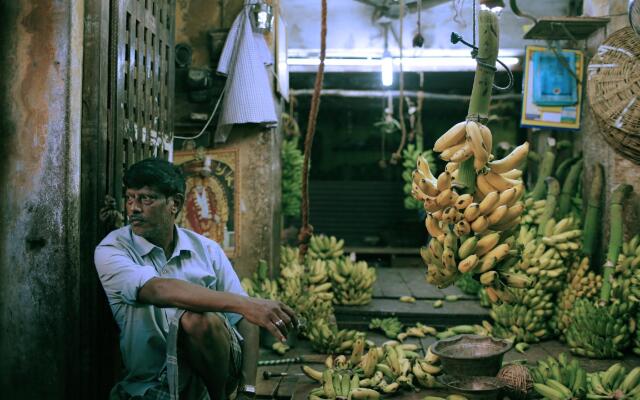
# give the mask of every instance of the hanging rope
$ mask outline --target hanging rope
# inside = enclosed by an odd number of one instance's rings
[[[321,12],[321,37],[320,62],[315,82],[313,96],[312,96],[307,129],[304,145],[304,156],[302,176],[302,213],[302,224],[299,235],[299,258],[303,259],[307,252],[309,241],[313,233],[313,229],[309,222],[309,199],[308,186],[309,166],[312,146],[319,106],[321,89],[323,80],[325,55],[326,51],[326,42],[327,26],[326,22],[327,16],[327,0],[321,0],[322,7]]]
[[[400,60],[399,83],[399,120],[402,134],[400,143],[396,152],[392,154],[391,161],[392,164],[396,164],[402,157],[402,151],[405,145],[407,135],[404,117],[404,90],[403,67],[403,32],[404,4],[404,0],[400,0],[399,8],[400,6],[399,17],[400,23],[399,48]]]

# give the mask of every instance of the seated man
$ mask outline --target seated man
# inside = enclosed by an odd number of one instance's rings
[[[238,399],[254,397],[258,352],[258,326],[265,328],[279,340],[284,341],[287,333],[297,322],[294,312],[283,303],[247,297],[229,261],[217,243],[191,231],[177,227],[174,221],[184,202],[185,180],[179,168],[164,160],[147,159],[130,166],[123,179],[126,189],[126,205],[129,225],[111,232],[95,249],[95,264],[114,316],[120,328],[120,347],[125,368],[125,377],[112,390],[110,399],[225,399],[237,388]]]

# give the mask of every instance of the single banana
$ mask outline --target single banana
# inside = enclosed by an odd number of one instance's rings
[[[482,134],[479,127],[477,123],[473,121],[467,121],[466,131],[468,140],[471,144],[471,148],[474,156],[474,167],[476,171],[480,171],[485,166],[488,161],[489,153],[484,144]]]
[[[475,252],[480,258],[496,247],[500,239],[500,233],[495,232],[484,236],[478,241],[476,247]]]
[[[485,197],[488,193],[496,191],[496,188],[491,185],[487,179],[485,174],[481,173],[477,175],[476,182],[476,189],[480,191]]]
[[[528,154],[529,148],[529,144],[530,143],[526,142],[521,145],[516,147],[511,153],[500,160],[496,160],[489,162],[489,168],[494,172],[498,174],[504,173],[516,168],[526,159]]]
[[[467,208],[473,201],[473,196],[470,194],[463,194],[458,196],[454,205],[458,210],[463,210]]]
[[[499,174],[492,171],[490,171],[484,176],[489,184],[495,188],[500,191],[504,191],[515,186],[516,185],[522,182],[518,180],[514,180],[506,178]]]
[[[431,237],[436,238],[442,235],[444,235],[444,231],[442,229],[439,225],[439,221],[434,218],[432,214],[427,214],[425,221],[425,225],[428,232]]]
[[[436,179],[430,170],[429,164],[427,160],[425,159],[423,155],[419,155],[417,159],[417,167],[427,180],[435,181]]]
[[[492,145],[493,141],[491,132],[487,126],[479,123],[478,125],[479,125],[485,147],[489,153],[490,155],[492,152]]]
[[[470,272],[475,268],[478,263],[478,257],[476,254],[472,254],[462,260],[458,263],[458,271],[462,273],[466,273]]]
[[[487,218],[483,215],[481,215],[472,222],[471,225],[472,230],[476,233],[479,234],[483,233],[489,226],[489,222]]]
[[[463,147],[461,148],[457,151],[451,156],[450,161],[458,163],[460,163],[470,158],[473,154],[472,146],[471,145],[470,141],[466,141]]]
[[[470,223],[472,223],[475,219],[481,215],[480,208],[478,203],[471,203],[465,210],[463,214],[464,218]]]
[[[480,202],[479,206],[479,210],[481,215],[486,215],[492,212],[498,205],[499,195],[497,191],[493,191],[486,194],[485,198]]]
[[[435,142],[433,149],[436,152],[442,152],[446,149],[464,141],[466,134],[466,126],[467,120],[456,124],[452,127],[439,138]]]
[[[497,207],[488,215],[487,220],[489,224],[490,225],[494,225],[500,223],[500,222],[504,216],[505,216],[509,209],[507,205],[501,205]]]

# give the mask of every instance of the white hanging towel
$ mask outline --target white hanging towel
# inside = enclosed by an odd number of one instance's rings
[[[244,7],[235,20],[230,30],[221,55],[217,72],[228,76],[225,87],[221,113],[215,135],[215,142],[225,142],[234,124],[253,123],[261,123],[272,126],[277,124],[274,99],[267,69],[273,62],[270,51],[262,34],[253,32],[250,19],[250,6],[257,0],[245,0]]]

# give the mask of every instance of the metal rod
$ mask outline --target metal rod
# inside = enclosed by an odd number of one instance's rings
[[[395,97],[399,97],[399,91],[395,90],[355,90],[333,89],[322,89],[322,97],[330,96],[335,97],[362,98],[383,98],[390,95]],[[469,101],[471,96],[467,95],[458,95],[434,93],[423,92],[422,95],[425,100],[452,101]],[[522,100],[522,94],[502,94],[491,97],[496,100]],[[295,89],[290,91],[292,96],[309,96],[313,94],[313,89]],[[418,97],[418,91],[405,91],[403,95],[411,97]]]

